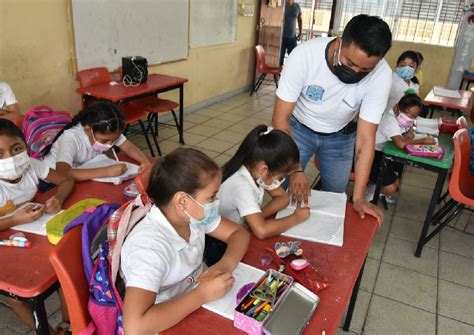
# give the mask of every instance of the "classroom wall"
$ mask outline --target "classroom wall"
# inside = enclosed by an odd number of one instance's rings
[[[70,61],[70,44],[68,30],[67,0],[0,0],[0,80],[8,82],[12,87],[23,111],[27,110],[31,105],[45,103],[56,109],[64,109],[76,113],[80,108],[80,98],[75,92],[78,85],[71,72]],[[250,85],[253,78],[256,17],[246,17],[238,16],[237,25],[237,42],[189,50],[189,56],[187,60],[149,67],[149,72],[166,74],[189,78],[189,83],[185,85],[185,106],[189,106],[238,89]],[[247,0],[246,2],[257,4],[259,0]]]
[[[385,57],[392,69],[395,69],[397,60],[401,53],[407,50],[413,50],[421,52],[425,58],[422,66],[423,84],[420,89],[420,95],[423,99],[428,94],[432,87],[436,85],[447,86],[450,73],[455,54],[455,48],[432,45],[412,43],[408,42],[394,41],[392,47]]]

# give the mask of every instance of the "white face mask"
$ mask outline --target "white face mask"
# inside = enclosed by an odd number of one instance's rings
[[[30,166],[30,160],[26,150],[21,153],[11,157],[4,159],[0,159],[0,178],[7,180],[15,180],[21,177],[24,173]]]
[[[263,181],[262,177],[259,177],[256,181],[257,184],[264,189],[268,191],[271,191],[276,189],[280,187],[283,182],[284,182],[286,178],[284,178],[281,180],[277,180],[272,178],[272,183],[269,185],[265,184],[264,179]]]

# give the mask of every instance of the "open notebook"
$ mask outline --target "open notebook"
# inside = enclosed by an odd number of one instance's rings
[[[299,239],[322,243],[332,245],[339,246],[343,245],[345,211],[346,207],[347,197],[346,193],[339,193],[325,192],[312,190],[308,202],[311,213],[310,217],[304,222],[297,225],[291,228],[281,235]],[[277,213],[276,218],[281,218],[292,214],[295,210],[295,206],[291,204],[288,207]]]
[[[78,167],[80,169],[86,169],[99,168],[117,164],[118,163],[125,163],[127,166],[127,171],[123,174],[119,176],[115,177],[107,177],[95,178],[92,180],[100,182],[111,183],[118,185],[122,183],[122,182],[135,177],[138,173],[139,167],[135,164],[127,162],[118,162],[115,160],[109,158],[105,155],[102,154],[89,161]]]
[[[233,285],[229,291],[223,297],[219,299],[203,305],[202,307],[229,319],[233,320],[234,316],[234,310],[237,305],[236,296],[241,287],[251,282],[256,282],[264,275],[264,271],[243,263],[239,263],[235,270],[233,271],[233,275],[235,280]]]
[[[461,98],[461,96],[458,90],[449,89],[437,86],[434,86],[433,89],[433,93],[438,96],[441,96],[451,98]]]
[[[44,213],[41,217],[34,221],[29,223],[18,225],[11,227],[11,229],[45,236],[47,235],[46,230],[46,225],[49,220],[57,215],[63,211],[62,209],[59,213],[51,214]],[[26,203],[16,209],[12,212],[2,218],[8,217],[14,215],[18,211],[26,206],[31,205],[36,203]]]
[[[417,117],[416,122],[416,132],[419,133],[427,134],[437,136],[439,135],[439,119],[431,119],[419,117]]]

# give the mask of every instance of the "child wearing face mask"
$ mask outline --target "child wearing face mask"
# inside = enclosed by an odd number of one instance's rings
[[[123,315],[124,334],[151,334],[166,330],[179,322],[203,304],[221,297],[229,290],[233,283],[232,272],[246,252],[250,236],[241,226],[220,217],[219,212],[219,201],[216,196],[221,182],[221,175],[217,164],[202,152],[189,148],[180,148],[157,161],[151,173],[147,194],[154,200],[154,204],[148,214],[134,228],[127,237],[121,251],[120,273],[126,288],[125,293]],[[205,233],[228,243],[227,250],[220,262],[205,270],[203,260]],[[199,283],[196,288],[191,278],[197,279]],[[210,280],[199,282],[205,276]]]
[[[44,213],[55,213],[60,210],[64,201],[72,191],[74,186],[73,180],[65,178],[54,170],[50,169],[45,163],[29,157],[27,153],[27,146],[22,132],[12,121],[0,118],[0,217],[0,231],[18,225],[31,222],[37,219]],[[32,200],[37,192],[40,178],[58,185],[57,192],[42,205],[38,207],[32,204],[26,206],[12,214],[19,206]],[[5,297],[10,306],[22,321],[34,331],[35,327],[31,307],[28,303]],[[55,330],[50,327],[50,334],[56,334]]]
[[[398,148],[403,149],[408,144],[436,144],[435,140],[430,137],[419,139],[414,139],[414,133],[412,129],[414,125],[415,120],[420,113],[423,106],[421,99],[415,94],[405,94],[396,105],[391,108],[386,110],[380,123],[376,135],[375,154],[370,177],[370,181],[374,184],[367,189],[367,199],[372,200],[375,188],[376,178],[379,171],[382,160],[382,151],[384,146],[387,141],[393,141]],[[399,179],[396,172],[398,169],[397,163],[393,162],[389,162],[383,174],[381,193],[386,199],[388,203],[392,202],[390,195],[397,191],[399,187]]]
[[[86,169],[79,169],[78,167],[83,164],[101,154],[106,152],[116,146],[120,148],[126,155],[139,162],[142,168],[149,163],[145,155],[141,152],[139,148],[129,141],[122,133],[125,128],[125,119],[123,113],[115,104],[104,102],[99,102],[91,107],[83,110],[76,115],[69,124],[67,124],[63,130],[59,132],[51,145],[45,149],[45,160],[51,168],[55,168],[60,174],[67,175],[77,181],[83,181],[101,177],[112,177],[122,175],[126,170],[126,163],[118,163],[107,167]]]
[[[419,85],[413,82],[412,80],[420,64],[418,53],[414,51],[406,51],[401,54],[397,60],[397,66],[392,76],[392,81],[391,88],[387,104],[387,108],[391,109],[405,94],[410,93],[419,94]]]

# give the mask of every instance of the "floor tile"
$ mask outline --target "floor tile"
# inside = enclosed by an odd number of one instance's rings
[[[184,115],[185,123],[189,121],[190,122],[198,124],[200,124],[209,120],[210,118],[210,117],[202,115],[196,113],[192,113]]]
[[[375,286],[376,280],[378,273],[380,265],[380,261],[371,258],[367,258],[365,265],[360,288],[369,292],[372,292]]]
[[[216,110],[222,112],[228,112],[236,107],[234,106],[223,103],[215,103],[217,104],[213,104],[209,106],[208,107],[208,108]]]
[[[376,233],[372,241],[372,243],[369,249],[368,256],[369,257],[374,259],[379,260],[381,259],[387,236],[386,234],[381,234],[377,232]]]
[[[404,218],[396,215],[393,218],[391,227],[390,234],[401,239],[417,243],[422,230],[423,222],[418,220]],[[437,235],[426,244],[426,245],[434,248],[438,248],[439,244],[439,235]]]
[[[426,174],[422,174],[410,172],[405,172],[402,178],[402,184],[405,185],[410,185],[422,188],[428,189],[432,191],[435,187],[437,175]]]
[[[241,124],[239,123],[227,129],[230,131],[239,133],[247,135],[253,128],[252,126]]]
[[[438,334],[443,335],[443,334],[458,335],[470,335],[474,334],[474,326],[454,320],[440,316],[438,316]]]
[[[234,122],[224,120],[215,118],[207,121],[203,124],[209,127],[213,127],[220,130],[224,130],[235,124]]]
[[[221,130],[201,124],[202,125],[198,125],[186,131],[187,132],[204,136],[208,137],[213,135],[221,131]]]
[[[192,133],[185,133],[184,139],[187,146],[188,145],[195,145],[203,141],[208,138],[208,137]],[[180,135],[176,134],[168,139],[171,141],[178,142],[179,142],[179,136]]]
[[[219,153],[223,153],[235,145],[234,143],[228,142],[222,140],[211,138],[210,138],[203,141],[196,145],[197,148],[200,148],[214,151]]]
[[[225,163],[227,163],[232,157],[232,156],[224,154],[222,154],[213,159],[221,168]]]
[[[416,243],[399,239],[393,236],[389,236],[385,248],[382,260],[385,262],[423,273],[432,276],[436,277],[438,269],[438,250],[425,246],[421,257],[415,257],[414,255],[416,248]]]
[[[456,284],[443,280],[439,280],[439,294],[438,313],[441,315],[473,325],[474,325],[474,309],[473,305],[474,297],[474,289]]]
[[[196,147],[194,148],[204,153],[210,157],[210,158],[214,159],[221,154],[221,153],[214,151],[206,149]]]
[[[364,335],[396,334],[405,335],[411,334],[415,335],[428,334],[435,334],[436,324],[436,315],[398,302],[374,295],[370,305],[366,323],[364,329]]]
[[[234,156],[238,149],[240,145],[241,144],[237,144],[231,148],[224,153],[231,156]]]
[[[434,313],[436,312],[437,279],[426,275],[403,268],[382,262],[376,284],[373,292],[381,296],[418,308]]]
[[[361,333],[366,317],[368,310],[371,297],[371,293],[361,290],[360,290],[358,294],[356,303],[352,317],[351,323],[349,329],[356,333]],[[347,309],[346,307],[346,311],[341,319],[339,326],[342,327],[344,324],[346,317]]]
[[[246,135],[232,132],[225,130],[218,133],[211,137],[219,140],[222,140],[236,144],[241,144]]]
[[[203,108],[199,110],[198,110],[195,112],[196,114],[211,118],[216,118],[226,112],[224,112],[209,108]]]
[[[428,209],[431,194],[425,194],[430,192],[421,193],[421,191],[415,187],[408,187],[401,191],[396,208],[396,212],[398,216],[418,220],[422,220],[426,217],[426,213]]]
[[[441,251],[440,253],[439,278],[459,284],[467,286],[474,288],[474,259],[461,256],[454,254]]]
[[[336,333],[334,334],[339,335],[357,335],[360,333],[351,332],[353,331],[346,332],[341,328],[337,328]],[[330,334],[325,333],[328,335]]]
[[[218,119],[220,119],[230,121],[236,123],[237,123],[247,118],[247,116],[238,115],[236,114],[224,113],[220,115],[219,114]]]
[[[472,258],[474,258],[474,235],[470,235],[460,231],[453,229],[449,227],[445,227],[440,233],[440,248],[441,250],[453,253]]]
[[[270,126],[270,123],[268,122],[264,122],[263,120],[259,119],[252,118],[248,118],[243,120],[238,124],[241,124],[249,127],[252,129],[260,125]]]
[[[29,328],[25,326],[11,309],[11,308],[0,302],[0,334],[17,335],[21,335],[26,334],[29,330]]]
[[[169,154],[171,152],[180,147],[181,147],[181,144],[175,141],[166,140],[158,142],[163,155]]]

